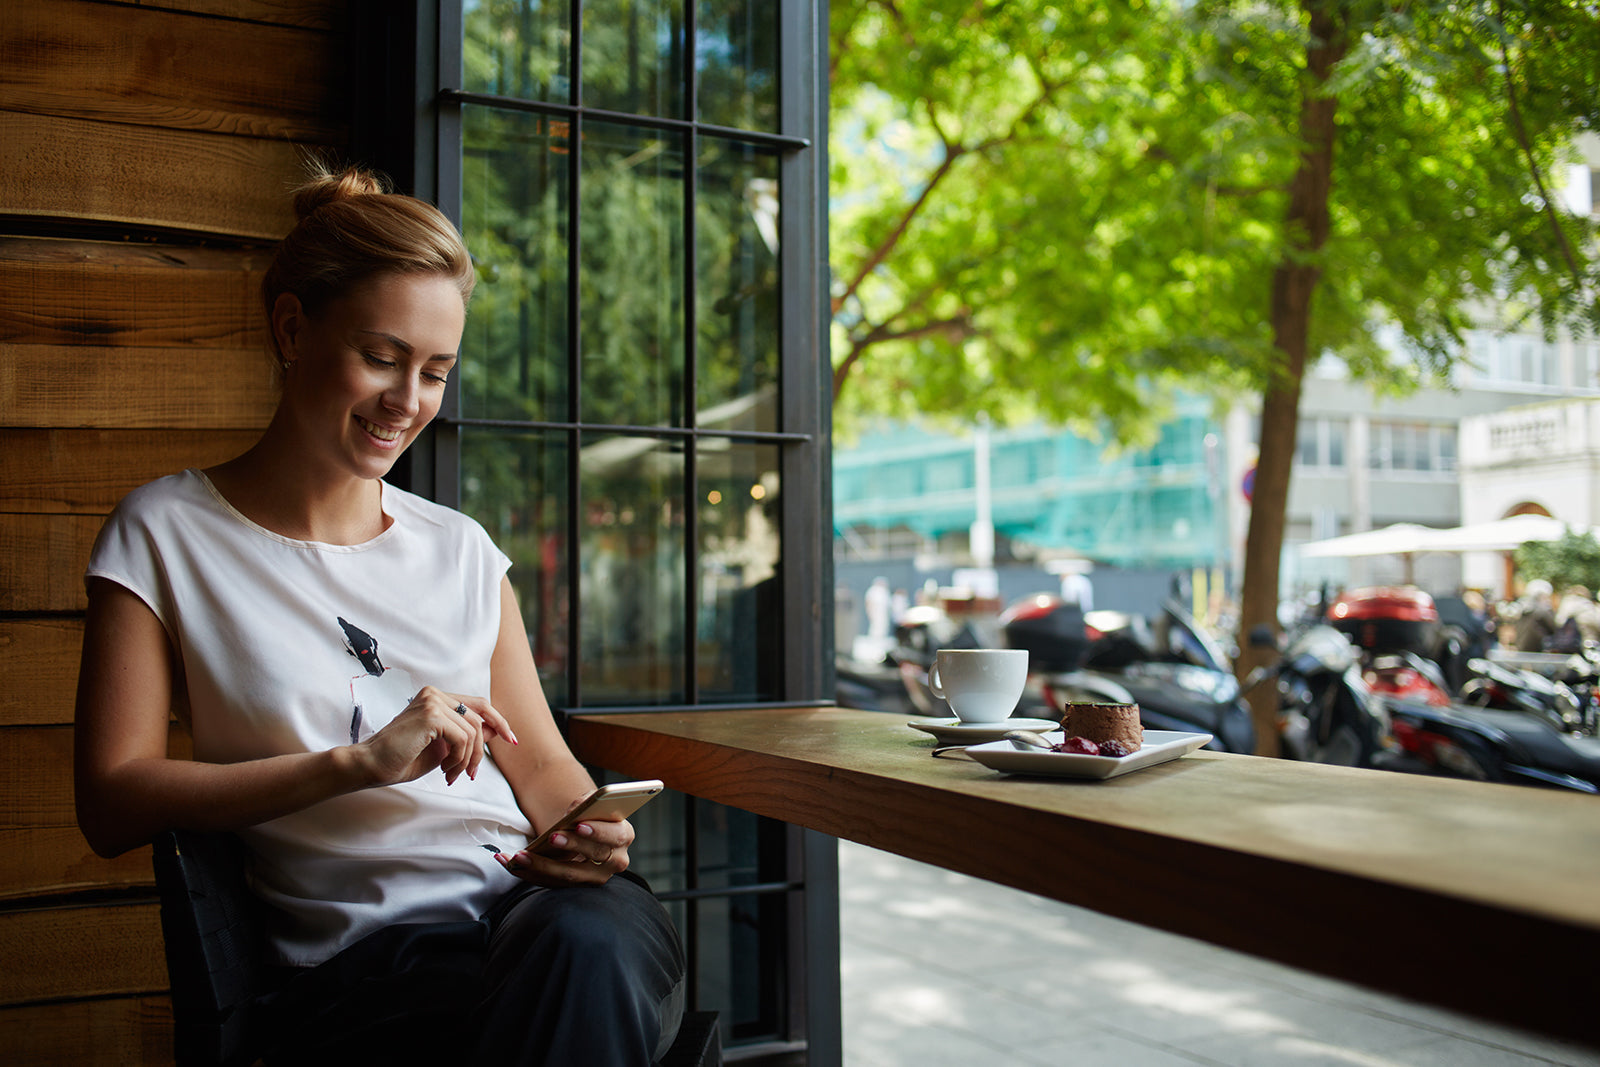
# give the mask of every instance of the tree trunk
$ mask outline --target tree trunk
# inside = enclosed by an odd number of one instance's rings
[[[1282,358],[1263,394],[1258,458],[1254,479],[1241,594],[1240,633],[1245,639],[1253,628],[1265,625],[1278,634],[1279,572],[1291,471],[1295,452],[1301,384],[1306,363],[1313,294],[1320,274],[1317,254],[1327,240],[1337,100],[1325,91],[1333,69],[1348,49],[1346,15],[1337,0],[1301,0],[1310,30],[1299,112],[1300,160],[1292,181],[1286,219],[1287,249],[1273,277],[1270,314],[1275,346]],[[1250,699],[1257,736],[1257,755],[1279,755],[1278,704],[1273,687],[1261,686]],[[1275,658],[1273,650],[1250,648],[1246,639],[1236,668],[1240,677]]]

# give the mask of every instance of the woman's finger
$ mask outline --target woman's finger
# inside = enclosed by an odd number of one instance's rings
[[[486,733],[492,733],[507,740],[513,745],[520,744],[505,717],[484,698],[467,695],[458,695],[446,694],[446,698],[454,700],[478,716]]]
[[[554,887],[604,884],[614,874],[626,867],[625,861],[618,867],[616,854],[597,864],[584,855],[573,855],[568,858],[558,858],[530,853],[524,850],[509,855],[501,854],[498,858],[508,872],[521,879],[534,884]]]
[[[413,700],[412,706],[421,708],[437,732],[437,736],[448,748],[439,764],[448,784],[453,784],[464,770],[471,778],[475,778],[477,765],[481,757],[483,742],[481,729],[471,711],[462,701],[431,686],[422,689]]]

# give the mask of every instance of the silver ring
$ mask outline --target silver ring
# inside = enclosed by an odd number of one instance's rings
[[[466,716],[469,710],[464,703],[458,703],[455,710],[459,715]]]

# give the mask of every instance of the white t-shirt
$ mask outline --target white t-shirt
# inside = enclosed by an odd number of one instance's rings
[[[86,575],[115,581],[142,599],[160,619],[181,659],[195,759],[219,764],[330,748],[368,737],[398,714],[423,685],[487,697],[500,619],[500,582],[510,562],[471,518],[384,484],[381,504],[392,524],[368,543],[346,546],[291,540],[258,526],[229,505],[201,472],[191,470],[157,480],[128,494],[108,520],[93,551]],[[503,774],[486,758],[474,782],[463,774],[449,787],[437,769],[412,783],[346,794],[240,832],[253,854],[252,885],[278,912],[272,925],[273,942],[285,963],[314,965],[379,927],[399,922],[471,920],[515,882],[481,843],[522,847],[532,830]]]

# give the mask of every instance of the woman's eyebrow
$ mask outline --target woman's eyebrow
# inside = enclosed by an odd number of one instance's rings
[[[380,338],[409,355],[413,354],[414,348],[410,343],[396,336],[382,331],[361,329],[356,332]],[[428,361],[452,361],[458,358],[458,353],[453,352],[433,354]]]
[[[380,338],[409,355],[413,353],[413,346],[409,343],[400,338],[388,333],[376,330],[367,330],[363,329],[356,332]]]

